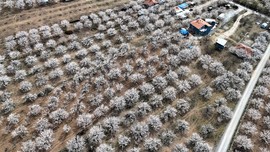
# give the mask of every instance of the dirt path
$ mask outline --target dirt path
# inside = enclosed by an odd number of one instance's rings
[[[36,28],[43,25],[57,23],[62,20],[64,19],[71,20],[78,19],[81,15],[88,14],[92,12],[120,5],[127,2],[128,0],[106,0],[101,1],[93,0],[89,0],[87,1],[78,1],[73,3],[69,3],[66,5],[60,5],[49,8],[47,7],[41,10],[39,9],[35,9],[35,11],[30,12],[30,9],[28,12],[9,17],[3,20],[0,20],[0,37],[3,38],[14,33],[14,32],[24,30],[28,30],[32,28]]]
[[[246,16],[251,14],[252,12],[248,10],[247,12],[239,16],[231,28],[227,31],[221,34],[221,37],[226,38],[228,38],[235,33],[240,24],[241,19]]]

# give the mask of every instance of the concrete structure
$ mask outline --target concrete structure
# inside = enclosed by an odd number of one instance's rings
[[[209,34],[209,33],[213,27],[213,25],[211,25],[205,21],[201,19],[199,19],[192,21],[190,24],[189,31],[197,35],[205,36],[205,35]]]
[[[220,50],[224,49],[226,45],[227,42],[228,41],[222,38],[217,38],[217,40],[215,44],[215,47]]]

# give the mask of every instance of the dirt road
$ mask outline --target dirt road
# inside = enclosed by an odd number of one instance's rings
[[[39,9],[40,8],[35,8],[30,10],[26,10],[26,11],[19,14],[15,14],[14,16],[9,16],[4,19],[0,19],[0,38],[3,38],[12,34],[15,32],[23,30],[28,30],[32,28],[36,28],[43,25],[57,23],[62,20],[64,19],[71,20],[78,19],[81,15],[88,14],[92,12],[112,7],[128,2],[128,0],[104,0],[100,1],[96,0],[81,0],[74,2],[70,3],[66,3],[56,4],[50,7],[46,7]]]
[[[222,34],[221,37],[226,38],[228,38],[235,33],[240,24],[241,19],[246,16],[252,14],[252,12],[248,10],[247,12],[239,16],[231,28],[227,31]]]

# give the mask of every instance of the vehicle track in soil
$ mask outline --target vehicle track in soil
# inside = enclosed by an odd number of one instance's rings
[[[92,12],[108,8],[122,4],[126,2],[128,2],[128,0],[105,0],[100,1],[94,0],[89,0],[87,1],[80,1],[68,4],[63,6],[59,5],[57,6],[59,7],[49,8],[43,8],[43,10],[38,9],[34,9],[37,11],[23,13],[19,15],[18,13],[17,15],[4,19],[5,20],[0,20],[0,37],[3,38],[12,34],[15,32],[24,30],[28,30],[32,28],[38,28],[39,26],[57,23],[64,19],[71,20],[77,19],[82,15]]]

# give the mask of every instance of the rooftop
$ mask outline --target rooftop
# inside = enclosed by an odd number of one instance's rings
[[[217,38],[217,42],[215,43],[221,44],[219,45],[225,46],[225,45],[227,42],[228,41],[222,38]]]
[[[190,24],[192,25],[198,29],[201,29],[204,25],[205,27],[205,25],[210,27],[211,25],[205,21],[201,19],[199,19],[192,21]]]
[[[145,0],[144,3],[145,4],[149,6],[150,6],[154,5],[158,3],[156,0]]]

